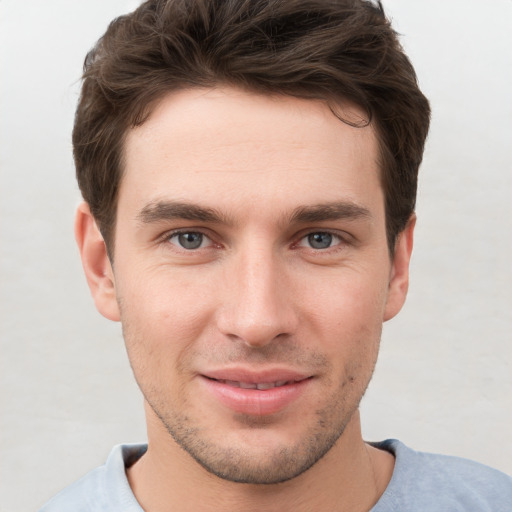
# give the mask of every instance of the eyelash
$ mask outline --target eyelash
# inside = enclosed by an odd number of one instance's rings
[[[202,239],[201,246],[204,241],[204,238],[209,239],[210,243],[207,248],[212,245],[216,245],[220,246],[220,244],[215,244],[212,237],[200,230],[194,229],[179,229],[165,234],[160,241],[170,243],[173,245],[186,252],[195,252],[199,249],[205,249],[205,247],[199,247],[196,249],[187,249],[171,242],[172,239],[177,238],[181,235],[195,235],[193,234],[201,235]]]
[[[311,231],[307,233],[300,237],[299,241],[294,244],[294,247],[300,246],[305,247],[316,252],[325,252],[330,249],[334,249],[339,246],[347,243],[346,239],[340,234],[338,232],[328,231],[330,230],[322,231]],[[323,248],[317,247],[312,247],[312,240],[309,238],[315,235],[326,235],[330,237],[333,244]],[[309,245],[302,245],[302,242],[308,239]]]
[[[337,231],[327,230],[314,230],[306,232],[300,233],[298,240],[291,244],[292,249],[303,247],[308,250],[313,251],[316,253],[325,253],[340,249],[340,246],[345,246],[349,244],[349,235],[341,233]],[[171,243],[172,245],[185,252],[192,253],[196,252],[200,249],[207,249],[213,246],[221,247],[221,244],[215,243],[212,236],[210,236],[200,229],[190,228],[192,229],[181,229],[170,232],[161,237],[160,242],[165,243]],[[201,241],[201,245],[204,243],[204,237],[211,242],[207,247],[200,247],[188,249],[180,245],[172,243],[171,240],[185,234],[194,235],[194,234],[201,235],[203,238]],[[324,248],[317,248],[302,244],[307,238],[315,235],[329,235],[334,240],[338,240],[334,244]]]

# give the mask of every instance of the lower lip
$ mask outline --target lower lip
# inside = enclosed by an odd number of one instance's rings
[[[301,396],[311,379],[307,379],[282,386],[264,390],[238,388],[218,381],[203,377],[202,380],[205,384],[210,392],[224,405],[233,411],[241,414],[261,416],[274,414],[282,410],[298,399]]]

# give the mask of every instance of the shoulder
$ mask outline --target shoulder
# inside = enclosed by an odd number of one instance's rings
[[[375,447],[389,451],[395,455],[395,467],[392,478],[385,492],[373,510],[375,512],[410,510],[430,512],[442,510],[446,512],[472,511],[487,512],[510,512],[512,501],[512,478],[501,472],[476,462],[461,458],[414,451],[395,439],[374,444]]]
[[[142,512],[130,488],[126,475],[125,469],[143,455],[147,448],[146,444],[133,444],[131,445],[118,445],[113,448],[105,464],[95,469],[59,493],[42,507],[39,512],[81,512],[103,512],[123,510],[125,512]]]

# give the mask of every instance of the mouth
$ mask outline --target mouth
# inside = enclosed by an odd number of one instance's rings
[[[211,372],[207,375],[200,375],[210,397],[221,406],[239,414],[255,416],[266,416],[280,412],[296,403],[306,391],[314,378],[289,371],[265,372],[258,374],[240,371]]]
[[[281,380],[269,382],[248,382],[232,380],[222,379],[209,379],[234,388],[250,389],[259,390],[268,390],[298,383],[309,378],[307,377],[305,378],[299,378],[291,380]]]

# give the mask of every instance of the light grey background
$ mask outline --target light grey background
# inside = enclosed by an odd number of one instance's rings
[[[362,407],[365,438],[372,440],[395,436],[418,449],[462,455],[512,473],[512,449],[510,438],[512,423],[512,33],[512,0],[475,1],[463,0],[386,0],[386,6],[417,69],[422,87],[433,103],[433,123],[421,176],[418,210],[418,222],[409,301],[400,316],[385,326],[380,362]],[[103,461],[113,444],[145,439],[142,401],[131,375],[118,326],[98,316],[89,297],[72,236],[72,216],[79,199],[71,157],[70,134],[83,56],[112,18],[137,6],[136,1],[0,0],[0,128],[1,328],[0,509],[6,512],[37,509],[48,497]]]

